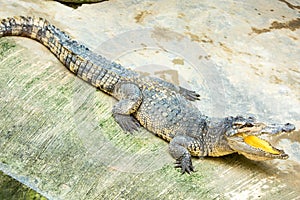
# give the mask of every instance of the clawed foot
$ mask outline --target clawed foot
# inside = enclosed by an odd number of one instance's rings
[[[136,131],[140,128],[140,124],[139,123],[134,117],[130,115],[115,114],[113,115],[116,121],[119,125],[124,131],[132,133],[132,132]]]
[[[192,172],[194,172],[194,168],[192,164],[191,157],[188,155],[186,155],[176,160],[175,164],[175,168],[181,168],[181,172],[183,175],[186,171],[189,175]]]
[[[191,101],[201,100],[200,99],[200,95],[194,91],[189,90],[182,87],[180,87],[180,91],[179,91],[181,95],[182,95],[187,99]]]

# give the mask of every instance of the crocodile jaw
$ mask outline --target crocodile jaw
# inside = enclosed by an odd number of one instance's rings
[[[284,132],[290,132],[295,130],[295,126],[291,124],[286,124],[282,125],[278,124],[267,125],[262,123],[252,123],[250,126],[234,127],[226,133],[226,138],[230,147],[238,153],[243,155],[249,159],[254,160],[263,161],[261,160],[280,159],[288,159],[289,156],[282,150],[276,148],[269,142],[264,139],[260,138],[260,136],[267,135],[267,136],[272,135],[278,134]]]
[[[258,161],[274,159],[288,159],[289,156],[282,150],[278,149],[270,144],[269,142],[260,138],[256,136],[249,135],[243,134],[239,134],[239,135],[232,137],[227,138],[229,146],[235,151],[238,153],[243,155],[249,159]]]

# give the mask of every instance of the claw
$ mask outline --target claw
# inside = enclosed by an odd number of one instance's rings
[[[140,128],[140,124],[139,123],[134,117],[130,115],[115,114],[113,115],[116,121],[119,125],[125,132],[129,132],[131,133],[138,130]]]
[[[182,87],[180,87],[180,89],[179,93],[185,97],[187,99],[191,101],[201,100],[200,99],[200,95],[194,91],[189,90]]]
[[[174,167],[177,168],[181,168],[181,173],[184,174],[185,172],[189,174],[192,172],[194,172],[194,168],[192,164],[192,162],[190,156],[184,156],[176,160],[175,165]]]

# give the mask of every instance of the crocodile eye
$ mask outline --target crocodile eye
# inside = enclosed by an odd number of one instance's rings
[[[233,125],[244,125],[246,123],[243,121],[235,121],[234,120]]]
[[[251,122],[246,122],[246,124],[242,127],[253,127],[255,125]]]
[[[233,127],[237,128],[241,128],[245,126],[246,123],[241,121],[237,121],[233,123]]]

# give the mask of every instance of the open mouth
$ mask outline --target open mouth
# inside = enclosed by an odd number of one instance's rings
[[[243,155],[248,158],[254,160],[282,159],[287,159],[288,155],[284,151],[279,149],[275,147],[268,141],[264,138],[284,132],[291,132],[295,130],[295,126],[289,123],[285,124],[274,124],[268,125],[261,123],[256,123],[252,121],[251,123],[246,123],[242,124],[238,123],[234,123],[232,128],[226,134],[229,146],[238,153]]]
[[[274,147],[268,142],[267,141],[260,138],[256,136],[251,135],[247,135],[242,133],[243,134],[238,134],[238,137],[242,137],[244,142],[253,148],[261,149],[260,150],[271,154],[278,155],[282,153],[282,150],[279,150]]]
[[[268,141],[257,136],[244,134],[245,133],[240,133],[232,137],[228,138],[227,138],[229,146],[238,153],[243,155],[248,158],[252,160],[256,160],[260,161],[262,160],[277,159],[288,159],[289,156],[282,150],[275,147],[269,142]]]

